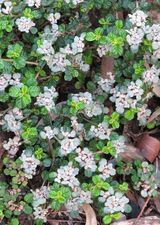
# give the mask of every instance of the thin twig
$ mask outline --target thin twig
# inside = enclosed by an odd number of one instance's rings
[[[137,218],[133,224],[134,225],[136,225],[141,216],[143,215],[144,211],[148,204],[151,198],[151,196],[148,196],[148,197],[144,205],[143,206],[143,207],[140,212]]]
[[[37,67],[38,63],[37,62],[27,61],[26,60],[26,64],[32,65],[36,65]],[[13,62],[15,60],[6,58],[0,58],[3,60],[7,62]]]

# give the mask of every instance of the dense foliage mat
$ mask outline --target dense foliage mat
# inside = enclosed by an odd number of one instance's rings
[[[38,225],[48,224],[51,218],[80,218],[83,204],[91,204],[102,224],[109,224],[125,215],[129,218],[132,217],[132,202],[129,196],[129,190],[145,199],[149,196],[152,199],[157,196],[159,184],[157,171],[153,163],[159,152],[159,142],[156,142],[156,154],[150,158],[150,151],[147,157],[134,145],[142,134],[159,128],[160,124],[157,117],[160,113],[150,117],[159,105],[160,89],[159,69],[160,49],[160,26],[155,18],[158,1],[150,2],[142,0],[34,0],[14,1],[0,0],[0,136],[0,154],[1,158],[0,169],[0,221],[2,225],[34,224]]]

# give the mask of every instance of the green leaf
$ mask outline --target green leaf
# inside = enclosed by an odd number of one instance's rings
[[[109,215],[105,215],[107,216],[103,217],[103,223],[106,224],[110,224],[112,221],[112,217]]]
[[[0,92],[0,102],[4,102],[3,103],[7,101],[8,101],[9,97],[9,95],[8,94],[4,92]]]
[[[51,160],[49,159],[44,159],[43,162],[44,167],[50,167],[51,165]]]
[[[61,205],[60,203],[56,201],[52,201],[51,206],[51,208],[58,211],[60,209]]]
[[[13,45],[9,45],[8,47],[7,56],[8,58],[12,58],[15,59],[20,57],[23,47],[17,43]]]
[[[26,63],[25,57],[24,59],[22,56],[13,60],[13,64],[15,67],[15,68],[19,70],[20,69],[25,67]]]
[[[126,213],[130,213],[132,210],[131,206],[128,204],[126,204],[125,207],[125,211]]]
[[[23,137],[21,138],[28,140],[26,139],[30,140],[28,139],[33,138],[37,136],[38,134],[37,129],[35,128],[28,128],[30,127],[27,128],[23,131],[21,136]]]
[[[117,20],[115,23],[116,28],[118,29],[122,29],[123,27],[123,21],[121,20]]]
[[[138,113],[138,110],[136,109],[130,109],[128,110],[124,113],[124,117],[128,120],[130,120],[134,119],[134,117],[137,111]]]
[[[27,105],[31,103],[31,99],[30,95],[26,94],[25,96],[20,97],[16,99],[15,106],[22,109],[26,107]]]
[[[16,218],[12,218],[11,221],[11,225],[19,225],[19,220]]]
[[[9,90],[9,94],[10,96],[15,98],[19,96],[20,92],[20,88],[18,87],[12,86]]]
[[[30,207],[30,206],[26,204],[24,207],[24,213],[28,215],[32,214],[32,210],[33,212],[32,207]]]
[[[120,192],[121,191],[128,191],[128,183],[124,182],[123,183],[119,185]]]
[[[40,92],[40,88],[37,86],[32,86],[30,87],[29,88],[29,94],[33,97],[34,97],[38,96]]]
[[[29,193],[25,195],[24,199],[27,203],[31,203],[33,200],[33,194],[31,193]]]
[[[86,40],[88,41],[92,41],[96,40],[96,35],[92,32],[88,32],[85,37]]]

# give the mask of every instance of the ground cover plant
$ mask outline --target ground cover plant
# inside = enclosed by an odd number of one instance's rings
[[[84,217],[82,211],[83,206],[90,204],[96,213],[99,224],[110,224],[124,216],[131,219],[133,205],[129,193],[131,191],[145,201],[148,197],[152,200],[158,196],[159,180],[159,171],[154,163],[160,149],[159,141],[158,152],[152,160],[144,155],[136,145],[141,134],[159,130],[159,115],[160,79],[160,25],[151,12],[156,12],[159,1],[131,0],[31,0],[18,1],[0,0],[0,147],[0,171],[0,225],[33,224],[37,225],[48,224],[54,219],[78,220],[80,225]]]

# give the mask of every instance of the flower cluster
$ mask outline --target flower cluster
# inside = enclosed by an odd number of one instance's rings
[[[34,208],[34,210],[33,214],[35,219],[39,219],[45,222],[47,222],[47,219],[48,209],[42,208],[41,206],[37,206],[39,207]]]
[[[37,100],[35,104],[36,105],[37,105],[41,107],[45,107],[48,111],[50,111],[55,108],[55,103],[54,101],[58,95],[58,93],[57,93],[55,88],[52,86],[51,88],[45,87],[44,88],[44,93],[40,93],[38,97],[37,96]]]
[[[88,148],[84,148],[83,151],[81,148],[77,148],[76,151],[76,153],[79,155],[74,159],[81,165],[79,166],[84,167],[85,170],[89,170],[93,172],[95,172],[97,167],[96,164],[94,157],[94,155]]]
[[[30,18],[22,17],[20,19],[19,17],[16,21],[16,26],[17,24],[18,28],[19,31],[29,33],[29,32],[31,29],[31,28],[35,26],[35,24]]]
[[[121,213],[125,212],[125,208],[128,203],[129,203],[129,199],[120,192],[116,192],[115,194],[114,192],[114,195],[108,197],[105,203],[104,212],[108,214],[110,213],[121,212],[123,212]]]
[[[159,45],[160,39],[159,35],[160,33],[160,28],[159,24],[154,24],[151,26],[147,24],[147,14],[140,10],[137,10],[134,14],[130,15],[129,16],[130,21],[134,27],[129,30],[126,31],[128,32],[127,39],[128,43],[133,51],[137,52],[140,45],[144,40],[144,37],[146,37],[148,41],[151,41],[151,43],[153,50],[153,58],[158,59],[160,58],[160,43]]]
[[[76,68],[78,66],[82,71],[87,72],[89,68],[89,65],[85,63],[84,62],[82,58],[82,53],[84,49],[84,42],[85,34],[83,33],[79,36],[75,36],[73,41],[71,44],[67,44],[65,47],[61,47],[58,52],[55,52],[54,48],[52,47],[53,43],[57,40],[57,38],[60,34],[58,31],[58,27],[57,23],[60,18],[60,14],[58,13],[53,14],[53,13],[49,15],[48,19],[52,25],[52,30],[54,38],[46,37],[44,37],[42,43],[37,50],[40,54],[44,55],[43,58],[44,59],[51,70],[51,71],[55,73],[60,72],[65,72],[66,68],[74,64]],[[48,29],[48,28],[49,27],[45,28]]]
[[[19,149],[20,144],[21,146],[20,137],[18,136],[13,137],[15,138],[9,138],[8,142],[6,141],[4,141],[3,146],[4,149],[7,150],[8,155],[12,158],[15,157],[15,156]]]
[[[13,6],[11,1],[9,1],[1,0],[0,3],[0,12],[7,15],[11,13]]]
[[[42,139],[50,139],[48,140],[52,139],[56,134],[57,136],[59,132],[58,128],[53,128],[53,130],[50,126],[46,126],[45,128],[44,126],[44,131],[41,131],[40,133],[40,137],[41,135]]]
[[[21,74],[17,73],[12,74],[14,75],[8,74],[1,74],[0,79],[0,91],[5,91],[5,89],[9,86],[16,86],[21,87],[22,85],[21,80],[20,82],[21,76]]]
[[[9,110],[5,115],[1,123],[2,123],[5,128],[10,131],[16,133],[14,134],[19,135],[21,133],[21,129],[22,125],[21,121],[24,117],[23,118],[23,113],[20,109],[16,108],[12,108],[14,109]]]
[[[82,206],[85,202],[85,204],[89,204],[93,202],[91,198],[91,192],[89,191],[85,191],[81,189],[78,187],[77,189],[77,186],[72,194],[71,198],[66,202],[65,207],[66,207],[68,211],[72,212],[73,211],[77,211],[81,208],[79,207]]]
[[[37,160],[33,154],[28,153],[24,150],[21,155],[19,159],[23,162],[22,163],[21,167],[24,171],[26,176],[28,179],[32,179],[34,177],[32,176],[36,174],[36,169],[39,164],[40,166],[40,161],[38,159]]]
[[[103,46],[99,46],[97,49],[97,50],[99,57],[105,56],[106,54],[107,53],[111,51],[111,46],[109,45],[101,45]]]
[[[30,7],[36,6],[34,7],[39,8],[41,5],[41,0],[26,0],[26,4]]]
[[[83,108],[83,112],[86,116],[91,117],[96,116],[102,114],[105,110],[103,105],[98,102],[95,101],[94,98],[91,93],[87,92],[81,93],[81,92],[78,94],[72,94],[72,103],[73,105],[77,103],[77,104],[82,103],[84,105]]]
[[[85,0],[63,0],[67,3],[68,3],[72,2],[75,6],[76,5],[83,2]]]
[[[98,80],[98,83],[100,87],[104,92],[108,93],[111,89],[112,88],[114,83],[115,83],[115,79],[114,75],[110,72],[109,71],[106,75],[107,78],[105,79],[101,78],[99,82]]]
[[[156,196],[157,194],[158,183],[159,183],[156,179],[156,175],[154,170],[154,166],[149,164],[148,162],[142,162],[140,167],[138,168],[136,176],[138,177],[137,183],[136,181],[134,184],[134,188],[141,191],[141,196],[145,198],[148,196]]]
[[[126,148],[126,144],[125,143],[126,141],[124,136],[119,136],[118,139],[112,141],[113,147],[115,148],[116,152],[116,156],[120,155],[119,154],[124,152]]]
[[[67,185],[72,188],[73,188],[77,186],[79,186],[79,182],[77,178],[76,177],[77,173],[78,175],[79,170],[78,168],[74,168],[72,164],[72,163],[67,164],[69,165],[63,166],[62,166],[58,169],[57,170],[55,181],[55,182],[59,183],[63,185]]]
[[[99,124],[98,125],[97,127],[94,125],[91,126],[90,130],[90,134],[94,137],[96,137],[100,139],[105,140],[107,139],[108,141],[110,138],[110,134],[111,136],[112,129],[108,128],[108,124],[105,122],[103,122]]]
[[[45,204],[48,198],[49,194],[49,190],[47,186],[43,186],[39,189],[36,189],[34,192],[32,189],[33,196],[33,200],[32,204],[35,209],[39,206]]]
[[[138,100],[139,102],[142,98],[142,94],[143,96],[144,91],[142,87],[143,83],[139,78],[136,82],[131,81],[127,86],[116,86],[115,88],[111,89],[110,93],[113,95],[110,98],[110,99],[113,103],[114,101],[116,106],[116,111],[119,113],[123,113],[125,109],[130,108],[136,108],[137,106]]]
[[[105,180],[111,176],[114,176],[116,174],[116,170],[113,168],[113,164],[111,163],[107,163],[107,160],[105,159],[101,159],[99,163],[99,167],[98,168],[99,172],[101,172],[100,177],[101,177]]]
[[[146,70],[142,75],[142,76],[144,83],[151,85],[152,85],[156,84],[155,85],[159,83],[159,81],[160,69],[158,69],[153,65],[150,69]]]
[[[151,114],[151,110],[147,108],[147,105],[143,105],[140,109],[139,107],[139,110],[137,114],[137,118],[141,126],[142,124],[142,126],[145,125],[146,125],[147,121],[147,120]]]

